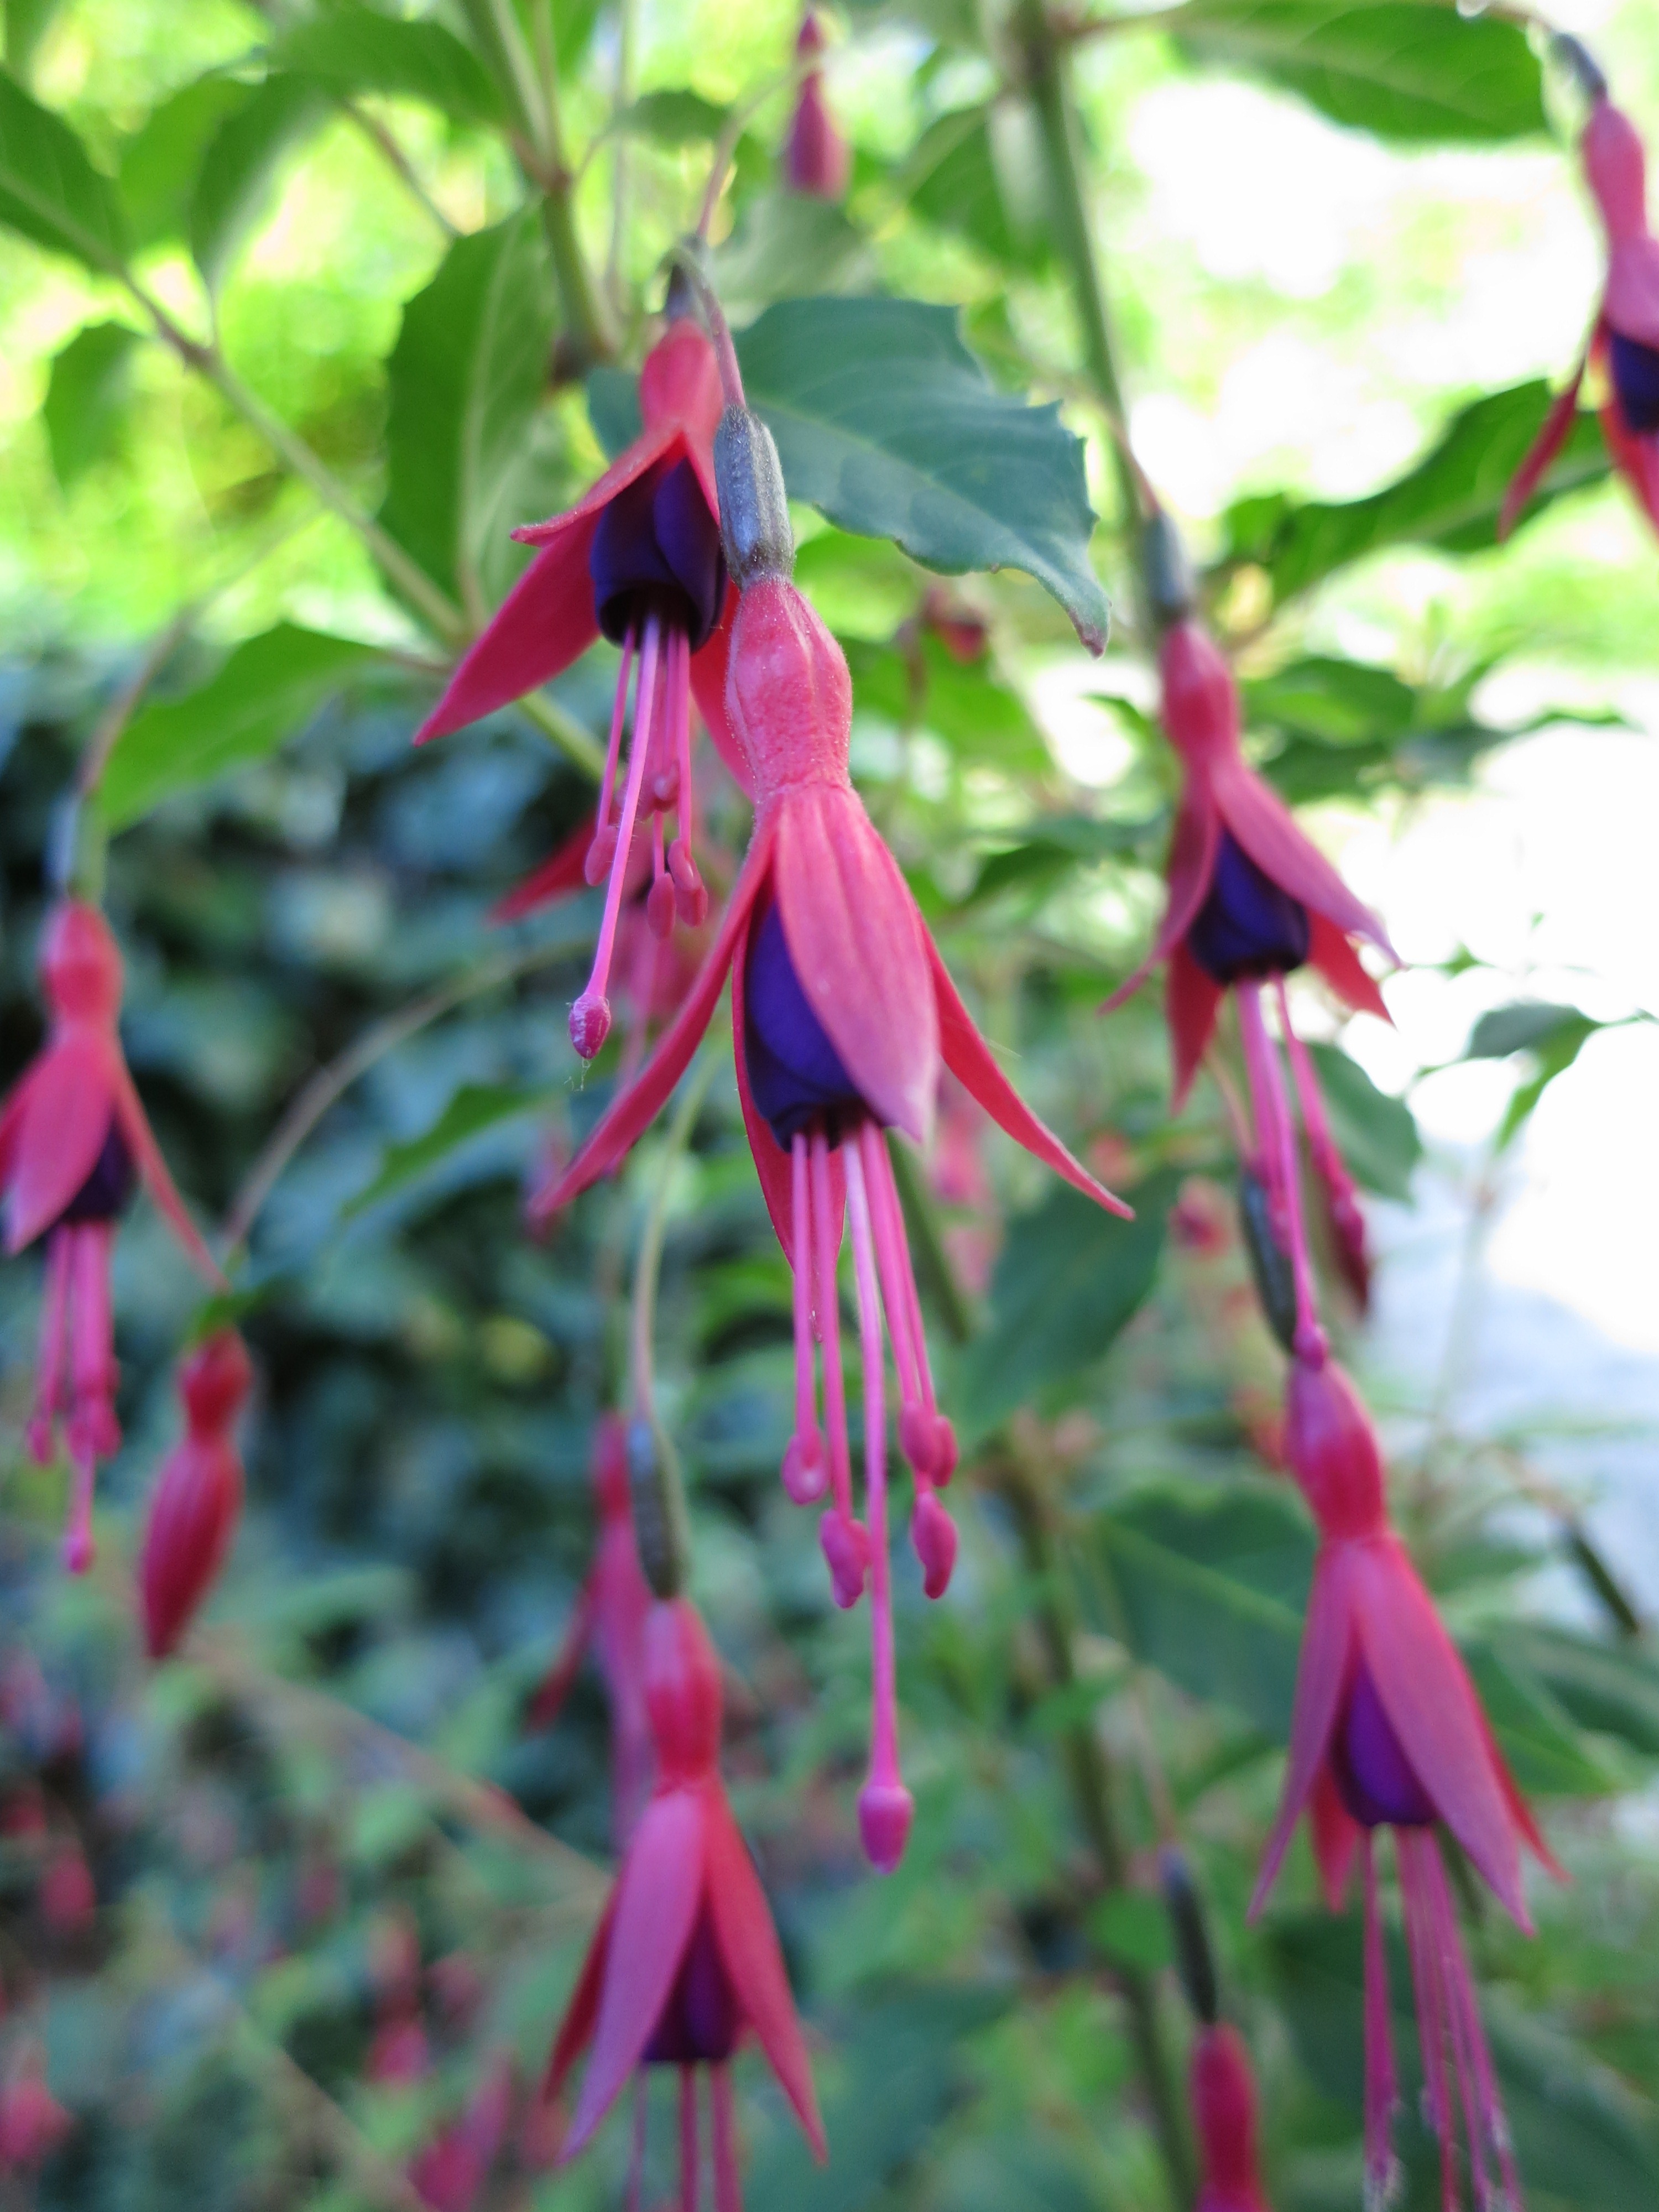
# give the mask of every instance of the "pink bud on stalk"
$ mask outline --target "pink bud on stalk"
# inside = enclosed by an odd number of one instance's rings
[[[847,191],[851,153],[830,111],[824,97],[823,71],[815,64],[826,43],[815,14],[809,9],[803,19],[796,45],[797,58],[808,65],[802,75],[784,155],[785,177],[789,189],[799,194],[834,203],[842,199]]]
[[[178,1389],[186,1413],[187,1432],[165,1462],[151,1502],[140,1566],[140,1587],[148,1651],[157,1661],[172,1653],[222,1565],[233,1538],[243,1497],[243,1472],[232,1433],[252,1379],[250,1361],[239,1335],[227,1328],[210,1337],[191,1354],[180,1369]]]

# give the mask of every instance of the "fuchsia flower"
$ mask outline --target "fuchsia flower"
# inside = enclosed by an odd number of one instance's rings
[[[785,150],[784,167],[787,186],[797,193],[833,202],[841,200],[846,193],[850,167],[850,150],[829,110],[824,94],[823,71],[815,64],[826,43],[816,15],[809,9],[803,17],[796,44],[797,58],[808,64],[801,76]]]
[[[222,1565],[234,1535],[243,1496],[243,1469],[232,1433],[252,1384],[252,1367],[239,1334],[227,1328],[210,1336],[182,1364],[178,1386],[186,1419],[186,1434],[167,1459],[152,1498],[138,1569],[148,1651],[157,1661],[173,1651]]]
[[[641,1566],[634,1533],[628,1458],[628,1424],[618,1415],[606,1413],[596,1424],[590,1465],[600,1528],[593,1561],[579,1597],[561,1651],[528,1709],[526,1725],[537,1729],[554,1725],[586,1652],[591,1647],[605,1680],[611,1715],[613,1839],[618,1850],[625,1848],[650,1791],[654,1763],[645,1692],[644,1661],[645,1624],[653,1600]]]
[[[473,2212],[495,2163],[512,2116],[514,2079],[511,2057],[503,2055],[490,2066],[465,2112],[412,2160],[408,2172],[410,2185],[434,2212]]]
[[[1333,866],[1301,833],[1284,804],[1243,757],[1237,687],[1225,658],[1190,612],[1167,628],[1160,648],[1164,726],[1183,765],[1185,781],[1170,848],[1166,909],[1152,951],[1106,1005],[1109,1012],[1136,991],[1155,966],[1167,963],[1166,1002],[1174,1063],[1174,1107],[1179,1111],[1209,1044],[1223,995],[1231,988],[1237,1000],[1259,1125],[1250,1164],[1269,1186],[1281,1227],[1284,1200],[1279,1148],[1256,1082],[1261,982],[1275,981],[1309,1152],[1325,1196],[1342,1269],[1364,1304],[1370,1283],[1364,1228],[1353,1184],[1331,1132],[1311,1060],[1290,1026],[1282,978],[1310,962],[1346,1006],[1389,1018],[1376,985],[1358,960],[1353,940],[1362,938],[1396,958],[1379,921],[1347,889]]]
[[[556,2095],[584,2049],[589,2053],[574,2121],[561,2153],[567,2160],[586,2145],[630,2078],[652,2063],[680,2069],[681,2205],[696,2205],[700,2156],[696,2069],[708,2069],[716,2212],[740,2212],[741,2197],[729,2060],[745,2032],[753,2032],[817,2155],[827,2154],[810,2065],[766,1899],[719,1778],[721,1700],[718,1661],[699,1614],[687,1600],[654,1603],[646,1627],[646,1692],[659,1768],[653,1794],[635,1832],[560,2029],[550,2064],[545,2095]],[[641,2101],[629,2203],[636,2203],[644,2149]]]
[[[872,1583],[874,1696],[872,1767],[860,1804],[865,1847],[876,1865],[890,1869],[902,1854],[912,1802],[899,1777],[887,1522],[884,1315],[900,1384],[899,1441],[915,1476],[911,1535],[931,1597],[944,1594],[955,1559],[957,1530],[937,1496],[956,1464],[955,1435],[938,1406],[885,1129],[927,1142],[945,1066],[1007,1133],[1103,1205],[1127,1213],[1018,1097],[963,1007],[898,866],[851,785],[848,763],[852,687],[843,653],[789,578],[793,550],[775,447],[756,417],[729,409],[719,450],[729,562],[743,592],[732,634],[726,704],[757,801],[753,836],[714,946],[690,994],[638,1079],[616,1098],[561,1179],[532,1205],[544,1219],[611,1170],[658,1113],[690,1063],[730,973],[738,1085],[749,1139],[774,1225],[793,1270],[797,1420],[781,1477],[797,1503],[831,1497],[820,1530],[837,1603],[849,1607]],[[866,1524],[854,1515],[836,1278],[844,1220],[851,1224],[863,1356]],[[815,1346],[822,1351],[826,1437],[817,1420]]]
[[[1507,535],[1559,450],[1576,419],[1580,387],[1590,362],[1606,376],[1607,391],[1600,416],[1608,453],[1654,526],[1659,529],[1659,246],[1648,224],[1644,149],[1632,123],[1607,97],[1606,84],[1577,42],[1557,41],[1571,46],[1575,67],[1590,77],[1593,106],[1580,142],[1586,176],[1601,212],[1608,242],[1608,270],[1601,305],[1587,347],[1569,384],[1553,404],[1531,450],[1511,482],[1501,512],[1498,535]]]
[[[584,865],[588,883],[609,882],[592,976],[570,1015],[572,1041],[585,1059],[601,1048],[611,1024],[608,985],[636,829],[648,823],[653,865],[647,912],[655,935],[666,938],[675,916],[695,927],[706,917],[708,898],[695,860],[690,703],[692,693],[719,748],[741,781],[743,767],[726,732],[723,710],[729,598],[719,528],[711,446],[720,409],[720,377],[708,336],[684,314],[673,319],[640,372],[642,431],[571,511],[514,533],[540,550],[457,669],[416,742],[443,736],[512,701],[567,668],[603,633],[623,650],[594,834]],[[622,736],[636,666],[630,757],[618,791]],[[677,814],[677,836],[665,842],[665,817]]]
[[[84,902],[66,898],[48,916],[40,964],[50,1022],[46,1044],[0,1109],[0,1188],[4,1194],[7,1252],[15,1254],[43,1235],[46,1237],[46,1278],[29,1449],[42,1465],[51,1462],[59,1417],[63,1415],[74,1480],[64,1555],[71,1571],[85,1571],[94,1555],[90,1514],[96,1463],[118,1449],[120,1437],[112,1404],[119,1373],[114,1358],[110,1273],[116,1223],[141,1179],[197,1267],[218,1286],[223,1278],[183,1206],[151,1133],[122,1054],[118,1029],[123,978],[120,956],[103,915]]]
[[[1237,2032],[1226,2024],[1202,2026],[1194,2043],[1189,2064],[1189,2095],[1200,2158],[1201,2180],[1194,2212],[1272,2212],[1259,2172],[1255,2087],[1247,2049]]]
[[[1390,2119],[1396,2093],[1373,1834],[1381,1826],[1393,1830],[1413,1982],[1429,2120],[1442,2142],[1443,2203],[1456,2205],[1455,2079],[1477,2203],[1492,2203],[1494,2161],[1505,2203],[1521,2203],[1507,2128],[1434,1828],[1442,1822],[1518,1924],[1531,1932],[1521,1880],[1521,1845],[1559,1873],[1499,1751],[1469,1676],[1402,1544],[1387,1520],[1379,1444],[1362,1403],[1341,1369],[1327,1358],[1294,1360],[1287,1390],[1286,1443],[1291,1468],[1316,1519],[1320,1539],[1298,1669],[1290,1753],[1279,1816],[1265,1855],[1251,1912],[1264,1906],[1301,1814],[1307,1809],[1323,1887],[1333,1910],[1340,1909],[1356,1853],[1362,1858],[1364,1889],[1367,2202],[1384,2203],[1391,2173]]]

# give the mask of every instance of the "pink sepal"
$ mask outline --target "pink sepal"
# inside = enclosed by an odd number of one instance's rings
[[[1361,963],[1349,939],[1322,914],[1310,915],[1310,962],[1334,992],[1352,1010],[1370,1013],[1392,1026],[1392,1018],[1377,984]]]
[[[1659,347],[1659,242],[1646,234],[1618,242],[1611,254],[1604,302],[1605,322],[1610,328],[1648,347]]]
[[[1155,968],[1173,955],[1196,918],[1212,883],[1222,824],[1206,781],[1200,773],[1189,775],[1176,817],[1166,868],[1167,896],[1164,913],[1152,948],[1131,975],[1103,1004],[1100,1012],[1109,1014],[1136,992]]]
[[[1589,185],[1600,206],[1611,244],[1644,236],[1647,230],[1644,151],[1640,137],[1628,117],[1603,95],[1595,102],[1582,134],[1581,150]]]
[[[543,2082],[543,2100],[550,2100],[558,2094],[580,2055],[592,2039],[598,2015],[617,1903],[617,1890],[613,1887],[597,1923],[575,1986],[562,2018]]]
[[[1322,1763],[1309,1802],[1310,1835],[1327,1909],[1336,1914],[1344,1910],[1354,1858],[1365,1833],[1346,1808],[1328,1761]]]
[[[1348,1679],[1353,1639],[1351,1622],[1354,1545],[1322,1547],[1316,1557],[1297,1668],[1289,1754],[1278,1817],[1266,1848],[1248,1917],[1254,1921],[1265,1906],[1298,1820],[1313,1791],[1326,1756]]]
[[[117,1067],[115,1106],[121,1133],[133,1157],[147,1192],[167,1220],[182,1247],[201,1273],[216,1289],[228,1287],[222,1271],[191,1218],[150,1129],[130,1074],[122,1062]]]
[[[115,1115],[120,1053],[112,1036],[78,1024],[50,1041],[15,1093],[17,1109],[6,1199],[7,1250],[15,1255],[56,1221],[93,1171]]]
[[[729,584],[720,621],[690,663],[690,678],[693,697],[720,757],[744,796],[753,799],[753,781],[747,754],[729,722],[726,697],[733,624],[740,599],[736,586]]]
[[[1244,852],[1273,881],[1305,905],[1329,919],[1343,934],[1365,937],[1399,965],[1397,957],[1380,921],[1348,889],[1331,863],[1310,842],[1275,793],[1238,757],[1218,768],[1213,780],[1216,802],[1224,822]]]
[[[1024,1103],[1004,1075],[961,1000],[936,945],[927,938],[937,1006],[940,1048],[945,1065],[1005,1133],[1087,1196],[1121,1218],[1133,1218],[1133,1209],[1100,1184]]]
[[[1223,991],[1200,967],[1182,941],[1170,951],[1165,982],[1166,1023],[1170,1034],[1172,1060],[1171,1113],[1181,1113],[1213,1033]]]

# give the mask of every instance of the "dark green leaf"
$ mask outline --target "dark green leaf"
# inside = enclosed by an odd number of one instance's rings
[[[714,257],[714,272],[722,297],[733,314],[745,314],[806,292],[819,295],[867,292],[874,288],[878,269],[868,241],[834,203],[778,189],[758,194],[744,207],[736,228]]]
[[[465,1085],[458,1091],[433,1127],[417,1139],[387,1146],[374,1178],[344,1209],[345,1218],[351,1218],[405,1188],[469,1139],[507,1121],[547,1105],[550,1093],[504,1087]]]
[[[643,94],[615,117],[610,128],[619,133],[648,137],[665,144],[678,146],[717,140],[726,126],[731,110],[686,88],[664,88]]]
[[[1484,1013],[1475,1024],[1463,1056],[1467,1060],[1505,1058],[1521,1050],[1537,1050],[1557,1039],[1565,1031],[1595,1026],[1576,1007],[1547,1002],[1520,1001]]]
[[[642,424],[636,375],[610,367],[599,366],[590,372],[585,386],[585,396],[593,430],[608,458],[613,458],[641,433]]]
[[[1406,1102],[1379,1091],[1362,1068],[1336,1045],[1314,1044],[1309,1048],[1330,1115],[1333,1129],[1351,1172],[1364,1188],[1403,1204],[1410,1201],[1412,1173],[1422,1154],[1422,1144],[1411,1109]]]
[[[1134,1656],[1197,1698],[1231,1707],[1275,1741],[1287,1741],[1305,1601],[1316,1546],[1305,1516],[1287,1495],[1256,1483],[1216,1491],[1166,1483],[1146,1490],[1096,1517],[1092,1524],[1111,1593],[1105,1625],[1123,1638]]]
[[[900,729],[927,729],[945,741],[958,759],[994,763],[1011,775],[1042,775],[1051,763],[1047,744],[1018,696],[995,680],[988,661],[966,665],[957,661],[937,638],[924,635],[908,653],[850,640],[846,646],[858,710],[878,714]]]
[[[1659,1662],[1642,1646],[1611,1646],[1563,1630],[1533,1626],[1504,1633],[1502,1649],[1516,1656],[1582,1728],[1619,1738],[1645,1755],[1659,1758]]]
[[[1252,70],[1297,93],[1334,120],[1406,142],[1497,141],[1541,131],[1545,125],[1540,64],[1522,27],[1489,16],[1474,18],[1413,0],[1192,0],[1175,25],[1183,46],[1200,60]]]
[[[1541,425],[1553,396],[1540,380],[1480,398],[1457,414],[1431,451],[1400,481],[1366,498],[1345,503],[1304,501],[1278,492],[1237,502],[1225,515],[1228,539],[1222,566],[1252,563],[1266,569],[1278,601],[1306,589],[1339,568],[1388,546],[1406,543],[1425,544],[1452,551],[1475,550],[1495,544],[1497,518],[1508,485]],[[1540,489],[1539,503],[1601,480],[1609,469],[1598,422],[1588,412],[1580,416]]]
[[[35,101],[8,70],[0,70],[0,222],[49,249],[64,252],[102,272],[118,270],[126,258],[127,240],[121,207],[112,184],[94,167],[76,134],[58,116]]]
[[[955,231],[988,258],[1009,267],[1040,270],[1050,258],[1044,172],[1032,113],[1026,103],[1005,100],[945,115],[930,126],[903,167],[901,177],[914,210],[937,226]]]
[[[1579,1741],[1570,1717],[1528,1665],[1522,1644],[1505,1636],[1466,1642],[1462,1649],[1472,1677],[1518,1784],[1528,1795],[1583,1796],[1606,1794],[1613,1785],[1611,1777]]]
[[[535,518],[526,506],[536,456],[533,431],[547,387],[556,315],[544,234],[534,210],[526,210],[489,229],[456,240],[428,286],[407,303],[398,338],[389,362],[388,487],[380,520],[434,581],[475,606],[481,602],[488,559],[500,553],[512,525]]]
[[[1136,1187],[1134,1221],[1122,1222],[1067,1185],[1057,1182],[1041,1207],[1012,1220],[992,1283],[990,1328],[963,1363],[963,1418],[970,1434],[982,1436],[1020,1404],[1063,1389],[1074,1396],[1152,1288],[1164,1239],[1166,1214],[1175,1194],[1175,1178],[1158,1175]]]
[[[1112,1959],[1120,1963],[1156,1972],[1174,1963],[1174,1945],[1168,1914],[1160,1899],[1143,1891],[1122,1890],[1104,1897],[1090,1911],[1087,1923],[1091,1936]]]
[[[504,119],[505,106],[492,79],[472,52],[439,21],[403,19],[379,12],[356,0],[335,0],[326,13],[293,25],[272,42],[272,60],[283,70],[305,73],[343,97],[363,92],[421,100],[462,124],[493,125]]]
[[[62,0],[4,0],[4,58],[7,67],[20,79],[26,79],[35,49],[62,6]]]
[[[1327,745],[1346,747],[1403,732],[1415,718],[1416,693],[1389,669],[1328,657],[1310,657],[1291,663],[1268,677],[1251,679],[1240,685],[1249,725],[1312,738]]]
[[[181,699],[149,705],[137,716],[116,745],[99,792],[99,810],[112,832],[136,822],[165,799],[269,754],[295,734],[325,700],[350,678],[380,660],[376,647],[284,623],[239,645],[210,683]]]
[[[191,254],[210,289],[217,289],[239,249],[267,210],[276,174],[284,158],[327,118],[329,104],[314,85],[295,76],[271,76],[220,124],[206,147],[189,205],[188,234]]]
[[[949,574],[1012,566],[1032,574],[1059,599],[1091,650],[1103,646],[1109,610],[1087,551],[1095,520],[1088,504],[1081,445],[1060,424],[1056,407],[1034,408],[995,390],[957,336],[954,311],[900,300],[810,299],[775,305],[737,339],[748,396],[776,436],[790,491],[850,532],[891,538],[924,565]]]
[[[118,171],[120,191],[137,245],[143,246],[186,235],[192,194],[208,147],[230,116],[246,108],[256,88],[229,76],[212,76],[186,84],[158,106],[122,149]]]
[[[90,465],[106,456],[115,446],[129,390],[131,352],[139,335],[126,325],[103,323],[86,326],[54,357],[43,412],[55,474],[65,489]]]
[[[1042,817],[1031,833],[1016,844],[990,854],[982,864],[966,904],[975,904],[1015,889],[1043,897],[1079,869],[1139,850],[1158,836],[1160,821],[1126,823],[1102,821],[1090,816],[1054,814]]]

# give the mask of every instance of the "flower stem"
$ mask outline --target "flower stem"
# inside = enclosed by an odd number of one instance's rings
[[[1011,1438],[1001,1468],[1002,1487],[1018,1529],[1024,1565],[1040,1591],[1036,1614],[1050,1676],[1056,1689],[1069,1692],[1077,1686],[1073,1608],[1054,1531],[1053,1507],[1042,1473]],[[1166,2046],[1155,1978],[1139,1967],[1114,1961],[1114,1973],[1129,2021],[1131,2037],[1174,2199],[1182,2207],[1193,2203],[1198,2180],[1175,2067]],[[1060,1731],[1060,1746],[1073,1802],[1106,1888],[1115,1892],[1127,1887],[1128,1852],[1118,1825],[1114,1775],[1109,1753],[1091,1723],[1078,1718]]]

